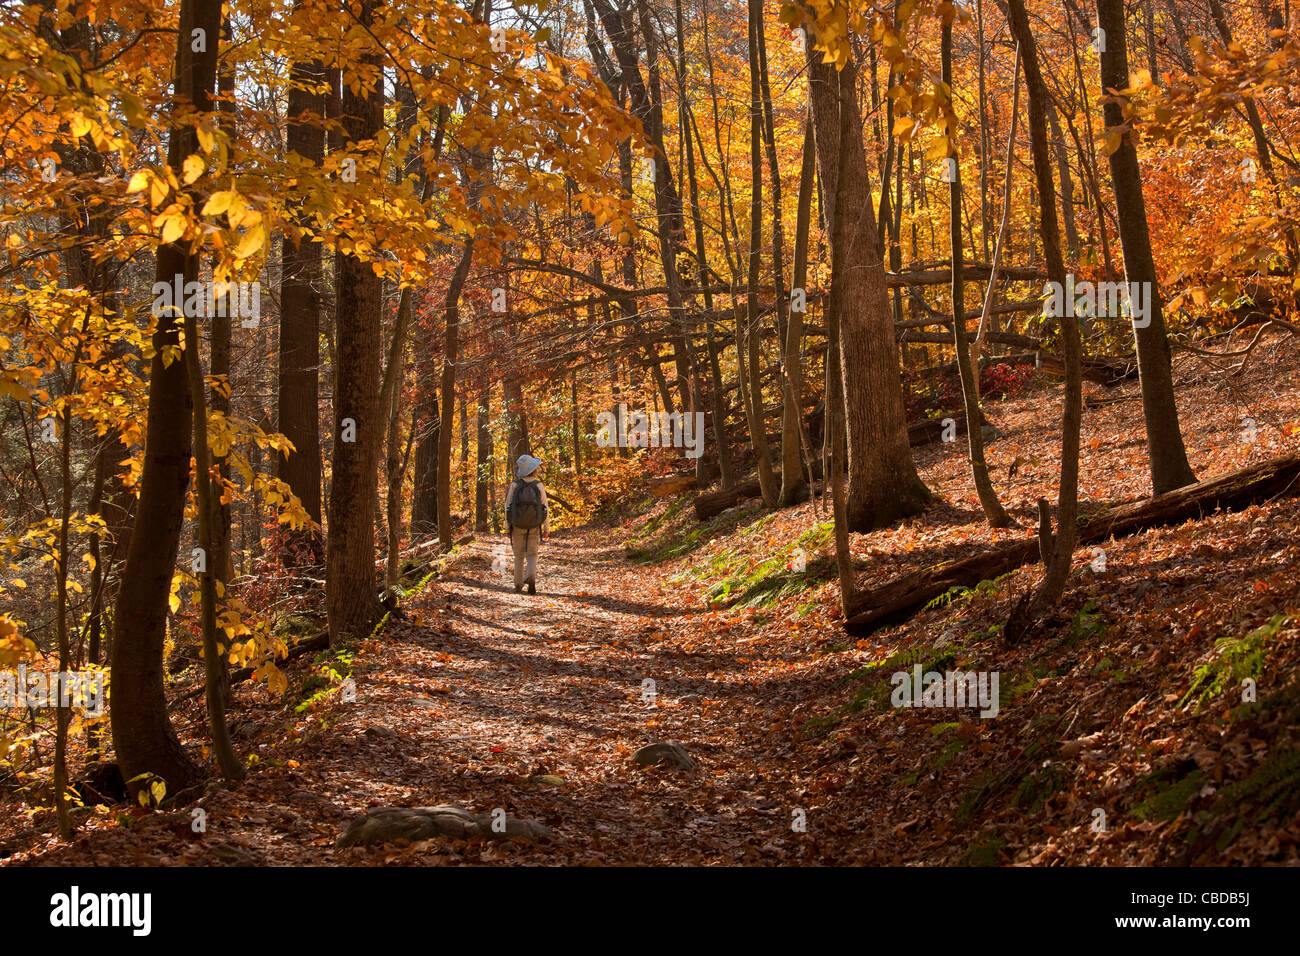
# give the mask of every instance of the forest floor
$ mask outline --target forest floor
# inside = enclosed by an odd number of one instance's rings
[[[647,502],[621,525],[562,530],[545,543],[535,596],[515,594],[500,563],[502,536],[466,547],[374,637],[294,670],[294,686],[283,701],[248,683],[237,688],[232,714],[237,750],[255,758],[245,782],[205,793],[206,833],[193,833],[189,807],[166,814],[107,807],[81,811],[83,826],[70,846],[56,840],[50,811],[0,796],[0,848],[10,864],[969,864],[1295,863],[1300,861],[1300,498],[1290,497],[1106,543],[1104,570],[1081,550],[1057,621],[1035,640],[1008,650],[997,631],[1015,597],[1038,582],[1041,569],[1029,566],[858,641],[843,635],[826,516],[811,503],[770,515],[751,501],[700,525],[685,499]],[[995,533],[982,524],[961,443],[916,450],[923,478],[941,497],[933,509],[892,529],[852,538],[861,586],[1027,534],[1037,497],[1056,498],[1060,386],[1041,382],[988,410],[1003,436],[988,449],[995,484],[1023,528]],[[1269,339],[1240,380],[1228,379],[1184,356],[1175,364],[1189,458],[1202,478],[1300,448],[1300,344]],[[432,841],[339,849],[334,842],[347,822],[371,807],[449,804],[543,822],[561,838],[547,843]],[[1149,494],[1138,384],[1107,390],[1088,386],[1080,498],[1090,507]],[[889,707],[889,674],[913,668],[999,671],[999,713]],[[693,770],[637,767],[630,756],[646,743],[678,742],[699,765]],[[355,701],[313,692],[329,670],[354,676]],[[175,718],[187,743],[201,743],[202,706],[192,701]],[[1242,704],[1240,682],[1255,680],[1258,701]],[[789,568],[797,548],[805,553],[806,571]]]

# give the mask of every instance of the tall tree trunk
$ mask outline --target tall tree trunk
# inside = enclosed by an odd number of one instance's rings
[[[992,223],[988,201],[989,179],[988,174],[992,144],[987,106],[986,43],[983,15],[983,0],[976,0],[978,93],[978,107],[980,142],[980,180],[979,191],[981,206],[981,239],[984,261],[989,261],[990,252],[989,239]]]
[[[1070,318],[1058,318],[1066,369],[1065,399],[1062,423],[1062,458],[1058,500],[1058,528],[1055,537],[1050,532],[1050,509],[1045,499],[1039,499],[1040,545],[1047,572],[1038,591],[1015,607],[1003,633],[1012,644],[1023,636],[1045,607],[1060,600],[1068,577],[1077,536],[1079,438],[1082,406],[1081,385],[1082,346],[1077,322]],[[1037,48],[1023,0],[1008,0],[1010,28],[1020,47],[1028,104],[1028,123],[1040,211],[1039,226],[1048,277],[1064,289],[1066,282],[1065,264],[1062,257],[1046,117],[1048,95],[1038,62]]]
[[[385,567],[385,582],[387,587],[394,587],[401,578],[400,564],[402,489],[406,463],[415,433],[415,422],[411,423],[407,436],[403,439],[401,425],[401,400],[406,359],[406,353],[403,348],[395,358],[399,365],[394,371],[394,385],[391,392],[385,447],[385,526],[387,534],[387,557]]]
[[[979,390],[978,370],[980,358],[989,332],[993,331],[992,310],[1000,264],[1008,239],[1010,219],[1016,138],[1019,116],[1020,70],[1020,50],[1017,44],[1013,68],[1013,92],[1010,121],[1005,154],[1005,178],[999,230],[995,242],[976,340],[971,347],[969,363],[976,372],[974,376],[977,397]]]
[[[461,292],[471,267],[473,255],[473,239],[467,239],[459,262],[449,284],[445,302],[445,330],[443,365],[440,388],[441,417],[438,447],[438,528],[440,549],[445,552],[451,549],[455,536],[451,521],[451,454],[455,405],[456,365],[459,360],[459,303]],[[472,201],[476,201],[482,187],[471,186]]]
[[[282,246],[282,259],[277,427],[295,446],[292,454],[276,457],[278,477],[287,483],[313,521],[319,524],[322,518],[319,389],[318,379],[322,270],[321,246],[303,233],[310,218],[304,211],[295,212]],[[325,113],[324,96],[307,86],[318,88],[326,77],[321,61],[295,62],[291,68],[286,146],[291,160],[310,170],[319,167],[324,155],[325,135],[316,118]],[[319,563],[322,550],[319,534],[305,534]],[[295,13],[303,1],[296,0]]]
[[[1077,261],[1081,244],[1077,226],[1072,179],[1068,155],[1055,106],[1049,101],[1047,113],[1053,148],[1056,156],[1061,192],[1061,204],[1067,248],[1071,261]]]
[[[795,248],[791,289],[793,295],[803,300],[803,309],[791,309],[784,345],[783,378],[782,463],[779,506],[790,507],[808,491],[803,460],[806,443],[803,426],[802,399],[802,350],[803,328],[806,315],[808,241],[811,213],[811,202],[816,159],[812,122],[810,114],[805,121],[805,127],[796,222]]]
[[[463,395],[459,402],[460,434],[460,495],[462,504],[467,504],[469,499],[468,484],[470,472],[469,455],[469,445],[470,447],[468,416],[468,402]]]
[[[712,313],[714,308],[711,277],[706,251],[695,164],[694,137],[690,134],[694,124],[689,96],[684,41],[685,31],[682,13],[682,0],[675,0],[679,88],[681,92],[679,127],[685,148],[685,163],[694,235],[697,281],[702,290],[705,313],[705,346],[711,379],[709,391],[712,426],[717,451],[719,474],[722,487],[729,488],[733,482],[732,464],[726,429],[726,412],[716,347],[713,337]],[[697,486],[703,488],[706,483],[706,456],[700,454],[696,464]],[[694,363],[696,376],[695,387],[698,402],[703,387],[698,363]]]
[[[205,679],[205,694],[212,747],[222,774],[229,780],[238,780],[244,776],[244,767],[235,752],[225,715],[227,683],[225,673],[226,648],[219,637],[217,621],[217,585],[226,570],[218,563],[221,555],[219,501],[214,499],[212,487],[213,469],[207,438],[207,419],[197,322],[191,314],[183,319],[185,348],[184,359],[191,394],[194,398],[193,427],[198,541],[205,563],[200,572],[200,610]]]
[[[822,55],[813,53],[811,35],[807,42],[810,89],[820,181],[824,195],[844,204],[838,230],[831,235],[832,251],[839,242],[844,254],[835,256],[844,271],[840,331],[840,357],[845,406],[848,458],[848,496],[846,511],[849,530],[866,532],[923,510],[931,497],[915,468],[908,440],[897,349],[862,140],[862,119],[857,104],[857,67],[851,53],[838,78],[834,66],[821,63]],[[845,120],[851,135],[841,138],[840,110],[850,111]],[[840,150],[847,151],[841,164]]]
[[[475,530],[484,532],[488,531],[489,503],[489,467],[492,451],[492,438],[489,425],[491,393],[490,383],[484,381],[477,404],[476,425],[476,464],[475,503]]]
[[[1013,523],[1000,503],[993,487],[985,457],[978,394],[977,368],[970,360],[965,314],[961,215],[962,211],[960,165],[954,139],[950,138],[948,158],[951,183],[949,187],[950,204],[951,293],[955,350],[964,405],[969,454],[973,478],[982,509],[991,527],[1004,529]],[[942,27],[941,46],[941,64],[943,80],[951,94],[953,88],[952,65],[952,21],[945,21]]]
[[[161,778],[172,794],[195,782],[202,774],[181,748],[170,722],[163,684],[163,655],[167,610],[189,481],[192,401],[184,362],[163,363],[162,354],[181,345],[176,309],[158,317],[154,335],[138,514],[146,517],[133,531],[115,609],[111,723],[118,763],[132,793],[149,786],[149,774]],[[215,81],[221,8],[219,0],[182,0],[174,78],[173,118],[183,103],[204,111],[211,110],[211,91]],[[158,248],[154,281],[170,284],[195,280],[200,264],[188,241],[178,240]],[[181,178],[183,160],[199,150],[194,126],[178,123],[169,131],[168,166]],[[196,51],[193,30],[203,30],[202,51]]]
[[[336,255],[336,337],[333,468],[330,491],[327,548],[327,604],[331,643],[367,637],[379,614],[375,576],[375,503],[377,499],[379,443],[385,427],[386,409],[381,408],[377,385],[381,380],[381,282],[369,263],[353,255]],[[378,72],[373,90],[356,92],[346,84],[342,96],[344,133],[352,145],[375,139],[381,127],[384,102],[383,73]],[[363,0],[359,16],[363,27],[371,22],[378,0]],[[377,53],[367,53],[362,61],[377,68],[383,60]]]
[[[857,598],[853,577],[845,483],[844,450],[847,443],[845,413],[842,337],[842,318],[849,271],[847,267],[848,243],[836,240],[849,229],[845,221],[855,203],[845,201],[844,193],[828,190],[828,197],[831,204],[826,225],[832,237],[831,287],[825,312],[827,323],[825,446],[829,451],[829,466],[825,471],[832,500],[835,553],[840,591],[842,616],[847,620]],[[838,155],[831,184],[848,180],[854,150],[850,147],[861,144],[860,118],[855,122],[857,103],[853,77],[846,68],[838,73],[833,69],[810,82],[833,83],[839,106],[835,113],[835,139]],[[810,36],[806,44],[809,59],[820,54],[812,53]],[[823,164],[821,180],[826,181],[828,169]],[[819,154],[823,144],[818,142]]]
[[[219,309],[211,321],[210,352],[210,369],[217,383],[211,388],[208,400],[213,411],[228,420],[231,415],[231,386],[232,316],[236,314],[227,292],[225,309]],[[214,456],[212,466],[216,489],[212,506],[212,554],[215,576],[223,597],[233,577],[231,538],[232,516],[230,503],[225,499],[224,488],[228,480],[226,455]],[[233,143],[237,134],[235,108],[236,75],[232,64],[226,64],[219,70],[218,89],[221,96],[219,107],[222,128]],[[213,673],[221,708],[221,734],[225,735],[224,712],[229,702],[230,689],[228,656],[230,648],[228,637],[223,630],[213,638],[218,652]],[[229,45],[232,40],[230,19],[227,15],[223,22],[223,43]],[[213,737],[217,737],[216,722],[213,718]],[[260,331],[261,317],[254,318]],[[203,404],[196,399],[196,406]]]
[[[1118,147],[1109,157],[1123,257],[1126,283],[1144,285],[1150,312],[1147,324],[1141,325],[1135,315],[1133,323],[1154,495],[1160,494],[1197,481],[1188,461],[1180,428],[1171,370],[1171,356],[1155,269],[1137,153],[1131,135],[1125,131]],[[1103,90],[1122,90],[1128,86],[1128,68],[1123,0],[1097,0],[1098,21],[1108,40],[1100,57]],[[1109,96],[1102,109],[1107,132],[1125,124],[1121,104]]]
[[[508,372],[503,381],[503,404],[506,416],[507,432],[507,459],[508,469],[512,472],[517,458],[523,454],[529,453],[530,449],[526,410],[524,406],[522,384],[514,374]]]
[[[417,421],[412,425],[420,430],[414,457],[411,531],[413,535],[430,536],[436,531],[438,510],[438,451],[441,417],[436,386],[429,381],[420,385],[420,399],[417,405]]]
[[[779,491],[767,444],[760,359],[761,349],[761,323],[758,292],[761,270],[762,218],[762,155],[763,127],[758,36],[762,29],[762,0],[749,0],[749,58],[750,80],[751,201],[747,309],[743,350],[740,335],[737,340],[738,362],[745,363],[748,356],[747,387],[742,394],[755,456],[763,502],[768,507],[776,507]]]

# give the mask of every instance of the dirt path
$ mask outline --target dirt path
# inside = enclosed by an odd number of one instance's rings
[[[778,679],[758,692],[751,684],[775,663],[744,647],[746,634],[698,607],[683,607],[656,585],[657,576],[628,562],[605,531],[556,534],[544,546],[536,596],[514,594],[509,572],[492,569],[503,538],[480,542],[443,577],[406,605],[409,620],[393,623],[355,657],[356,702],[332,700],[303,716],[297,741],[284,735],[283,715],[269,707],[256,738],[238,740],[241,751],[258,753],[261,766],[240,789],[208,795],[209,833],[185,848],[184,857],[211,859],[204,847],[218,837],[240,854],[268,863],[390,862],[713,863],[795,862],[816,860],[815,841],[790,829],[798,801],[783,769],[791,735],[772,731],[786,719]],[[564,838],[560,845],[448,845],[335,849],[332,841],[348,818],[372,806],[428,805],[453,802],[478,813],[504,807],[508,815],[540,820]],[[637,768],[629,757],[639,746],[658,741],[681,743],[700,766],[695,772]]]
[[[504,537],[478,542],[448,572],[404,605],[406,616],[360,646],[353,659],[356,699],[349,704],[335,694],[301,711],[270,701],[263,689],[240,688],[231,713],[236,746],[255,761],[246,781],[231,791],[216,786],[201,799],[207,830],[194,833],[190,812],[139,814],[120,827],[121,809],[103,809],[89,819],[72,847],[30,832],[9,863],[236,864],[643,863],[678,864],[808,862],[818,859],[816,841],[791,829],[800,800],[785,768],[790,756],[789,705],[778,669],[800,652],[792,645],[770,659],[752,646],[746,630],[659,588],[658,575],[628,562],[607,530],[555,534],[543,548],[536,595],[514,594],[509,572],[492,568]],[[447,843],[336,849],[333,842],[349,819],[371,807],[441,804],[538,820],[562,836],[560,844]],[[637,767],[629,758],[639,747],[657,741],[681,743],[699,765],[695,771]]]
[[[399,761],[413,772],[380,803],[456,802],[480,812],[503,806],[509,814],[541,820],[566,837],[562,849],[493,849],[489,854],[559,857],[572,862],[753,862],[798,853],[790,826],[795,801],[780,778],[767,729],[773,718],[759,707],[749,686],[756,663],[701,635],[701,609],[679,606],[654,585],[654,575],[631,564],[597,532],[552,536],[543,551],[536,596],[514,594],[508,571],[493,570],[492,561],[502,539],[486,542],[410,607],[413,626],[393,627],[382,659],[358,676],[358,698],[367,702],[336,727],[361,732],[377,706],[380,723],[400,733],[402,738],[361,743],[378,761]],[[701,766],[696,772],[640,769],[629,761],[637,747],[660,740],[682,743]],[[529,781],[541,775],[563,778],[563,783]],[[392,777],[378,772],[375,782],[393,786]],[[369,779],[373,763],[357,771]]]

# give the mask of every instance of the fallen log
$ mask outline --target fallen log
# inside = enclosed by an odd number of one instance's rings
[[[1121,383],[1138,377],[1138,366],[1135,360],[1121,358],[1100,357],[1083,359],[1082,378],[1107,387],[1113,387]],[[1036,353],[1038,370],[1065,376],[1064,360],[1059,356],[1040,350]]]
[[[693,506],[697,520],[702,521],[707,520],[736,505],[739,501],[757,497],[761,494],[761,487],[758,479],[751,479],[727,489],[700,494],[693,500]]]
[[[648,485],[648,489],[655,498],[669,497],[683,492],[696,486],[696,479],[694,475],[684,475],[674,474],[652,480]]]
[[[1300,477],[1300,456],[1286,456],[1250,466],[1155,497],[1104,509],[1080,524],[1078,545],[1088,545],[1152,528],[1200,518],[1219,510],[1236,510],[1280,495],[1296,493]],[[926,605],[955,587],[970,588],[1039,559],[1039,544],[1036,536],[1007,544],[948,564],[909,573],[856,596],[845,622],[846,632],[860,636],[910,617]]]
[[[697,520],[702,521],[710,519],[734,506],[744,500],[761,497],[761,488],[759,480],[755,478],[736,484],[731,488],[697,495],[693,502],[693,506]],[[812,467],[814,480],[820,479],[822,471],[820,459],[813,460]],[[779,486],[781,480],[779,471],[774,471],[774,481]],[[807,498],[805,492],[801,500]]]
[[[274,663],[278,667],[312,652],[328,649],[330,634],[326,631],[297,644],[282,658],[277,659]],[[251,680],[257,668],[243,667],[230,672],[229,685],[232,686]],[[179,703],[204,694],[206,689],[201,683],[198,687],[176,698],[175,703]]]
[[[1100,356],[1083,359],[1082,378],[1107,387],[1113,387],[1123,382],[1137,378],[1138,366],[1134,358]],[[991,332],[985,337],[991,343],[1033,350],[1028,354],[1015,357],[1034,361],[1037,369],[1051,374],[1065,376],[1064,358],[1042,349],[1040,340],[1032,336],[1007,332]],[[945,333],[917,331],[912,329],[903,331],[898,338],[901,343],[952,345],[952,335]],[[929,373],[956,369],[954,362],[924,370]]]
[[[909,446],[916,447],[940,441],[945,430],[947,421],[952,420],[955,426],[955,435],[966,435],[966,417],[964,411],[957,410],[941,418],[929,419],[908,426]],[[984,425],[988,424],[982,408],[978,411],[980,424]]]
[[[951,266],[916,270],[901,273],[885,272],[888,288],[939,285],[951,282],[952,276]],[[1032,281],[1047,278],[1047,274],[1036,267],[1017,267],[1004,265],[999,267],[999,273],[1003,278],[1019,281]],[[963,276],[966,280],[979,281],[988,279],[991,271],[990,265],[981,263],[965,263],[962,270]]]
[[[1010,365],[1035,365],[1037,356],[1035,352],[993,355],[984,354],[979,357],[979,365],[981,369],[1001,364]],[[946,363],[913,370],[915,374],[930,376],[959,371],[955,360]]]
[[[931,318],[905,320],[894,323],[895,330],[911,330],[942,326],[952,329],[952,315],[932,311]],[[989,315],[1016,314],[1039,311],[1042,307],[1042,300],[1034,300],[1008,303],[991,309]],[[983,309],[964,310],[963,317],[968,320],[980,319],[983,314]],[[953,343],[953,337],[950,331],[941,341],[947,344]]]
[[[1041,342],[1038,338],[1017,333],[992,331],[985,336],[988,342],[1035,351],[1041,350]],[[899,342],[927,344],[953,345],[953,336],[951,332],[946,333],[906,330],[899,337]]]

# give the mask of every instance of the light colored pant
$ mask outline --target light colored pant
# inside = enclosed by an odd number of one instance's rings
[[[512,528],[512,545],[514,556],[514,582],[517,589],[527,582],[535,581],[537,559],[542,529],[535,528],[531,529]]]

